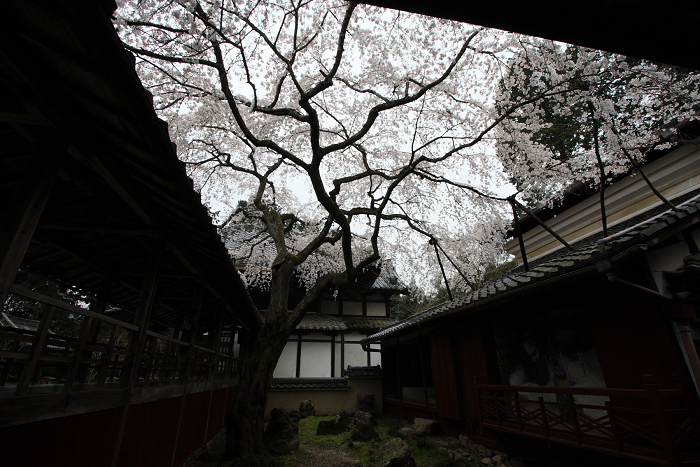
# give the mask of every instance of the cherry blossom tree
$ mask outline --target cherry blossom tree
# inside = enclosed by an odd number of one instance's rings
[[[273,371],[290,334],[324,293],[350,283],[384,256],[400,258],[404,267],[429,274],[438,269],[424,262],[439,249],[466,290],[483,275],[483,265],[498,262],[502,237],[505,199],[493,193],[503,182],[501,162],[492,155],[493,130],[508,116],[533,114],[531,124],[542,126],[534,104],[543,99],[552,99],[598,82],[596,70],[557,59],[555,50],[533,61],[531,81],[539,83],[526,94],[514,96],[511,101],[494,107],[493,100],[500,79],[511,89],[522,74],[506,70],[507,59],[520,48],[528,55],[537,47],[513,36],[477,27],[341,1],[282,0],[278,2],[227,0],[123,0],[114,20],[126,47],[136,55],[138,70],[161,116],[168,120],[181,157],[205,200],[218,214],[222,226],[246,221],[256,228],[254,239],[234,255],[246,257],[245,280],[252,285],[268,287],[271,295],[263,328],[252,338],[252,348],[241,377],[238,394],[227,419],[227,456],[263,453],[263,417]],[[512,119],[502,134],[533,153],[525,155],[547,170],[529,171],[533,184],[559,182],[548,171],[557,169],[537,143],[516,134],[528,122]],[[299,303],[289,304],[291,279],[296,278],[308,289]],[[504,158],[517,176],[523,163],[515,156]],[[613,112],[602,105],[593,112],[604,128],[603,112]],[[545,72],[552,75],[550,82],[536,80]]]
[[[521,38],[522,47],[515,52],[509,63],[509,71],[500,84],[496,106],[502,109],[512,108],[513,104],[544,93],[549,96],[517,108],[497,130],[498,153],[521,197],[535,204],[551,199],[573,181],[589,182],[599,188],[602,201],[606,183],[612,175],[637,169],[648,182],[641,166],[649,151],[683,139],[676,131],[675,124],[697,118],[700,107],[700,73],[576,46],[568,46],[536,38]],[[603,227],[606,231],[604,204],[601,200]]]

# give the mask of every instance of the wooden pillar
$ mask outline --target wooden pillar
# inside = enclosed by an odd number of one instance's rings
[[[158,277],[163,253],[163,249],[161,245],[156,245],[151,254],[141,291],[133,324],[138,327],[138,331],[130,336],[127,352],[130,362],[125,369],[124,374],[120,374],[120,384],[124,387],[131,389],[138,375],[139,363],[144,350],[147,338],[147,331],[149,326],[155,298]]]
[[[342,377],[344,370],[345,372],[345,367],[344,363],[345,363],[344,357],[345,337],[345,333],[341,331],[341,350],[340,361],[341,375]]]
[[[111,466],[116,467],[129,411],[133,390],[133,386],[137,378],[140,360],[144,350],[156,293],[157,284],[163,253],[163,246],[158,244],[153,248],[146,271],[133,324],[138,327],[137,336],[131,335],[129,340],[128,351],[129,364],[125,366],[120,374],[120,385],[126,388],[126,401],[122,415]]]
[[[213,359],[213,368],[208,378],[209,381],[212,382],[216,379],[216,375],[218,371],[220,355],[221,353],[221,340],[223,328],[224,312],[221,307],[217,312],[217,322],[215,331],[213,337],[212,345],[213,345],[212,349],[215,351]]]
[[[44,345],[51,321],[55,312],[56,307],[47,305],[44,309],[41,320],[33,341],[31,351],[31,356],[25,365],[18,382],[14,396],[21,396],[26,395],[28,387],[31,382],[34,378],[34,374],[39,360],[43,351]]]
[[[335,334],[331,334],[331,371],[330,375],[331,377],[335,377],[335,349],[336,343],[335,338]]]
[[[18,184],[18,188],[7,203],[8,207],[0,219],[0,308],[4,305],[19,268],[29,245],[49,197],[54,183],[57,178],[66,153],[67,141],[60,137],[52,136],[46,138],[34,148],[33,155]]]
[[[700,390],[700,358],[690,331],[690,320],[676,320],[676,323],[679,329],[680,336],[684,346],[690,365],[691,372],[697,389]]]
[[[174,466],[177,451],[177,447],[182,424],[187,393],[187,389],[193,365],[191,365],[195,355],[196,336],[198,331],[199,321],[202,306],[203,294],[203,285],[198,282],[194,292],[193,303],[193,322],[191,328],[190,346],[185,368],[185,375],[181,379],[183,386],[183,392],[181,406],[175,438],[174,447],[171,460],[171,466]]]
[[[300,367],[301,361],[302,339],[302,333],[300,332],[299,331],[297,345],[296,366],[295,376],[296,378],[300,378]]]
[[[199,321],[201,312],[203,297],[203,285],[199,282],[195,291],[193,302],[193,315],[191,330],[189,351],[187,356],[186,369],[184,380],[185,385],[187,385],[191,379],[196,368],[196,351],[197,335],[199,331]]]
[[[79,343],[75,353],[75,358],[67,376],[66,381],[63,388],[63,392],[70,392],[76,379],[85,379],[86,371],[81,371],[82,361],[86,359],[90,359],[92,355],[92,351],[85,349],[89,341],[95,341],[101,324],[99,320],[95,320],[91,317],[85,317],[83,323],[79,339]],[[107,298],[111,285],[111,279],[104,279],[92,311],[103,315],[106,308]]]

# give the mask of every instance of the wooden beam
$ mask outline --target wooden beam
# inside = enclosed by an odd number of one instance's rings
[[[64,160],[68,142],[64,138],[54,135],[49,135],[35,147],[34,152],[19,184],[19,189],[14,192],[7,205],[8,207],[0,219],[0,306],[4,304],[34,233],[49,197]]]

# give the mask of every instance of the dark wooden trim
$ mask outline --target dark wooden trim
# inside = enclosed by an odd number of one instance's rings
[[[338,300],[338,314],[339,316],[343,316],[343,301],[342,297],[339,297]]]
[[[300,377],[301,351],[302,351],[302,334],[300,333],[298,334],[297,345],[296,366],[295,373],[295,377],[298,378]]]
[[[345,333],[341,331],[340,337],[341,335],[341,352],[340,361],[341,375],[342,375],[345,369],[345,354],[344,350],[345,344]]]
[[[331,337],[331,372],[330,376],[335,378],[335,345],[336,347],[335,339],[335,335],[334,333]]]
[[[68,143],[67,139],[51,133],[33,149],[33,154],[18,184],[18,188],[8,202],[7,209],[0,218],[0,307],[4,305],[15,278],[52,190],[54,182],[57,178],[64,160]]]

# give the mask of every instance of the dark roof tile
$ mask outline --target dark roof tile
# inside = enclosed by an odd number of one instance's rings
[[[438,305],[430,309],[409,317],[368,337],[363,341],[376,341],[399,330],[410,327],[435,316],[458,311],[465,306],[507,291],[526,287],[539,281],[591,265],[592,261],[598,250],[598,237],[593,237],[584,242],[579,242],[575,246],[576,250],[559,252],[547,261],[541,262],[530,271],[513,271],[483,286],[479,289],[459,296],[450,301]],[[618,251],[643,241],[655,235],[665,228],[685,217],[696,214],[700,209],[700,194],[696,193],[693,198],[685,198],[677,213],[670,210],[659,212],[657,208],[647,212],[647,217],[640,215],[635,217],[638,223],[627,228],[618,230],[619,237],[615,237],[605,244],[608,251]]]

